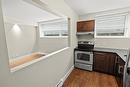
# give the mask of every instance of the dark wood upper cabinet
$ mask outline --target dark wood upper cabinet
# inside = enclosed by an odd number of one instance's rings
[[[115,69],[114,71],[115,65],[116,54],[114,53],[100,52],[94,52],[94,66],[93,67],[94,71],[103,72],[104,73],[113,74],[114,76],[115,73]]]
[[[77,32],[93,32],[95,27],[95,20],[90,20],[88,21],[83,21],[77,22]]]

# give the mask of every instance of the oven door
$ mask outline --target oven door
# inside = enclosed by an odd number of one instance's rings
[[[93,53],[91,52],[79,51],[75,51],[75,62],[89,64],[93,64]]]

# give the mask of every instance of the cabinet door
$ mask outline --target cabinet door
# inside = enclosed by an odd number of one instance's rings
[[[113,53],[108,53],[107,55],[109,59],[108,72],[110,74],[111,74],[115,75],[115,61],[117,57],[117,55]]]
[[[85,32],[84,26],[84,22],[78,22],[77,25],[77,32]]]
[[[106,53],[98,52],[94,52],[94,71],[105,72],[105,74],[108,70],[108,63],[105,63],[109,61],[109,59],[106,55]]]
[[[93,20],[89,20],[91,21],[85,21],[77,22],[77,32],[90,32],[94,31],[95,23],[95,21]]]
[[[123,60],[118,56],[116,64],[116,79],[119,86],[119,87],[123,87],[123,81],[124,71],[125,61]]]
[[[94,31],[95,23],[95,21],[93,20],[89,20],[91,21],[86,21],[84,26],[84,30],[85,28],[87,32],[91,32]]]
[[[95,72],[96,71],[97,71],[110,74],[114,74],[115,61],[116,55],[112,53],[100,52],[94,52],[94,67],[93,67]]]

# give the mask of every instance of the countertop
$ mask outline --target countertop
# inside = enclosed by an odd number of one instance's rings
[[[122,49],[112,48],[108,48],[98,47],[94,47],[94,50],[97,51],[111,52],[117,53],[124,61],[129,63],[128,65],[130,66],[130,62],[128,62],[129,50],[130,49]]]

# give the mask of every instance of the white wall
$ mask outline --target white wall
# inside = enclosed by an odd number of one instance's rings
[[[95,16],[100,16],[105,15],[114,14],[126,12],[130,12],[130,8],[120,8],[122,9],[117,9],[105,11],[93,13],[86,14],[84,15],[80,15],[79,17],[79,21],[82,20],[90,20],[95,19]]]
[[[66,15],[70,18],[71,18],[71,27],[70,31],[71,35],[71,46],[70,48],[66,50],[56,54],[52,56],[45,60],[38,62],[27,67],[16,72],[12,73],[10,73],[8,65],[8,57],[6,44],[4,28],[2,19],[1,6],[0,9],[0,50],[1,48],[0,55],[0,87],[55,87],[55,86],[60,79],[60,78],[64,76],[65,74],[73,64],[73,56],[72,51],[73,53],[73,47],[75,47],[76,43],[76,35],[75,37],[76,29],[76,22],[78,18],[77,16],[72,10],[64,1],[65,0],[42,0],[44,1],[52,8],[57,10],[59,12]]]
[[[112,48],[116,48],[123,49],[130,48],[130,38],[98,38],[94,39],[93,37],[85,36],[81,37],[78,38],[81,40],[88,40],[95,41],[95,47],[99,47]],[[121,8],[123,9],[119,9],[106,11],[94,13],[83,15],[81,15],[79,21],[84,20],[90,20],[95,19],[95,16],[100,16],[98,15],[102,16],[100,15],[113,14],[127,12],[129,11],[130,13],[130,8]],[[129,24],[130,22],[130,15],[129,17]],[[130,27],[129,25],[129,29],[130,31]]]
[[[4,24],[5,28],[6,39],[8,51],[8,54],[10,59],[15,58],[26,55],[30,53],[34,52],[34,48],[36,43],[36,28],[34,26],[30,25],[26,25],[18,24],[18,28],[17,25],[16,27],[14,23],[5,22]]]
[[[38,28],[37,33],[38,46],[37,50],[40,52],[47,53],[48,54],[59,50],[69,46],[68,41],[69,38],[67,37],[60,37],[62,38],[54,37],[40,37],[39,31],[40,31]]]
[[[39,43],[39,51],[45,53],[51,53],[55,51],[57,51],[66,47],[68,47],[68,38],[40,38]]]

